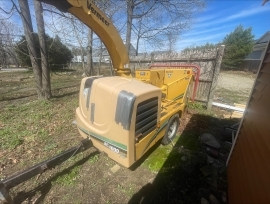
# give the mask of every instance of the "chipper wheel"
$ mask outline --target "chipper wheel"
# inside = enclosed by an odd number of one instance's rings
[[[180,115],[176,114],[174,115],[169,119],[166,131],[164,137],[163,136],[162,143],[163,145],[167,145],[171,143],[171,142],[175,137],[177,133],[180,122],[179,120],[179,116]]]

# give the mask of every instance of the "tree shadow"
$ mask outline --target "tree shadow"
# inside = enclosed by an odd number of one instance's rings
[[[92,157],[100,153],[98,152],[100,151],[95,151],[90,154],[82,159],[78,161],[71,166],[56,174],[44,183],[41,184],[34,189],[28,192],[25,192],[23,191],[19,193],[13,198],[13,202],[16,203],[22,203],[27,200],[25,199],[31,200],[38,192],[41,194],[35,202],[36,203],[42,203],[44,199],[50,190],[52,186],[52,183],[58,179],[59,177],[70,173],[75,167],[83,165],[86,162]]]
[[[71,88],[76,87],[80,87],[80,82],[79,84],[75,84],[70,86],[61,87],[52,89],[52,91],[58,91],[62,89]]]
[[[51,73],[56,74],[56,76],[58,72],[71,72],[72,73],[78,71],[74,69],[64,68],[60,67],[62,68],[55,68],[51,69]]]
[[[15,97],[2,97],[4,98],[0,100],[1,101],[11,101],[15,100],[22,99],[34,96],[37,96],[37,93],[31,93],[29,94],[28,92],[28,94]],[[73,95],[74,94],[79,93],[79,90],[74,91],[61,94],[52,94],[52,97],[50,98],[61,98],[67,96]],[[52,93],[55,92],[59,91],[63,89],[77,87],[80,85],[78,84],[75,85],[63,87],[52,89]]]
[[[212,116],[201,114],[193,114],[180,136],[174,145],[173,149],[169,155],[152,183],[148,183],[140,189],[137,193],[133,195],[128,204],[137,203],[149,204],[152,203],[200,203],[202,197],[208,199],[210,194],[212,194],[221,201],[222,192],[227,190],[226,175],[226,165],[225,167],[226,158],[220,157],[215,159],[215,163],[220,164],[215,166],[214,170],[215,174],[207,177],[203,175],[200,169],[206,166],[211,166],[215,165],[207,162],[206,146],[201,143],[199,138],[202,133],[209,133],[215,136],[222,145],[226,143],[220,140],[220,139],[224,131],[224,126],[229,125],[233,125],[235,121],[224,119],[219,119]],[[227,150],[226,157],[229,153]],[[221,147],[220,152],[221,152],[223,147]]]
[[[22,96],[14,97],[9,97],[11,98],[7,97],[2,97],[4,98],[0,100],[1,101],[10,101],[15,100],[22,99],[34,96],[38,96],[37,95],[35,92],[34,94],[20,95]]]
[[[65,93],[58,95],[53,95],[52,98],[62,98],[66,96],[70,96],[76,94],[80,93],[79,92],[79,90],[75,91]]]

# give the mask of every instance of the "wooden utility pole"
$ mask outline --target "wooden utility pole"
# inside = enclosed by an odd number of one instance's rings
[[[224,52],[225,46],[226,45],[221,45],[217,53],[216,63],[213,72],[213,74],[211,86],[209,93],[207,105],[207,110],[210,111],[212,107],[213,100],[215,91],[218,83],[218,77],[220,72],[220,68]]]
[[[28,2],[27,0],[18,0],[21,12],[20,13],[22,19],[24,30],[25,35],[27,43],[29,53],[31,62],[32,65],[35,78],[37,91],[38,98],[41,99],[42,97],[42,72],[41,68],[38,63],[37,52],[35,48],[34,39],[33,30],[30,12]]]
[[[41,2],[34,0],[34,6],[35,10],[36,18],[37,23],[39,40],[40,46],[41,60],[42,74],[42,79],[43,97],[44,99],[48,99],[51,98],[51,92],[50,77],[50,73],[48,61],[47,46],[46,48],[45,33],[44,23],[43,14],[43,8]]]

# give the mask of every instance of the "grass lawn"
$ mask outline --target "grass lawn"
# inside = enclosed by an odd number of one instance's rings
[[[208,113],[201,104],[191,104],[188,111],[181,120],[178,134],[171,145],[165,146],[157,144],[138,164],[137,168],[132,170],[121,167],[114,175],[110,170],[116,163],[105,155],[92,148],[70,159],[61,165],[34,178],[12,189],[10,193],[16,203],[26,202],[63,203],[127,203],[131,201],[137,201],[143,193],[145,197],[157,199],[164,203],[180,201],[186,203],[200,202],[200,197],[207,197],[211,192],[217,196],[227,187],[222,183],[218,189],[213,189],[207,182],[200,172],[200,166],[204,165],[205,157],[201,144],[198,139],[201,134],[207,131],[213,134],[218,134],[229,121],[223,121],[214,113]],[[75,117],[75,110],[78,106],[78,97],[81,74],[71,71],[53,72],[51,80],[53,97],[50,101],[38,101],[34,87],[33,72],[22,72],[0,73],[0,178],[2,179],[44,160],[78,144],[81,138],[76,127],[71,124]],[[145,191],[150,184],[152,191]]]

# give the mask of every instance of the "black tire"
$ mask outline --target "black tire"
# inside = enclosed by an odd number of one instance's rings
[[[177,114],[174,115],[170,118],[168,122],[166,131],[161,143],[164,145],[167,145],[171,143],[171,142],[175,137],[178,131],[178,128],[180,123],[179,119],[179,115]]]

